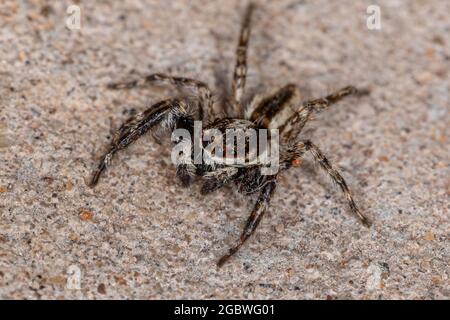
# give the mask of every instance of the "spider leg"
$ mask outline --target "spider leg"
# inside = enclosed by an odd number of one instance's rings
[[[289,84],[281,88],[264,97],[256,96],[246,111],[248,120],[249,119],[258,125],[267,128],[278,128],[280,123],[285,122],[288,117],[292,114],[291,106],[297,102],[299,96],[297,88],[294,84]]]
[[[254,233],[262,218],[269,204],[272,195],[273,195],[276,185],[275,179],[274,179],[265,185],[261,191],[257,201],[253,210],[247,221],[243,231],[239,239],[235,245],[229,249],[228,253],[223,256],[218,262],[217,265],[220,267],[235,254],[250,236]]]
[[[299,163],[299,159],[308,151],[311,153],[314,159],[339,187],[344,194],[351,211],[358,217],[365,226],[370,226],[370,222],[368,218],[363,215],[358,208],[344,179],[341,175],[331,164],[320,149],[310,141],[306,140],[292,146],[282,155],[281,164],[281,169],[284,170],[288,169],[294,165]]]
[[[200,106],[199,111],[199,119],[205,120],[207,119],[214,120],[213,104],[213,100],[211,92],[207,84],[198,80],[188,78],[171,76],[159,73],[155,73],[138,80],[133,80],[122,82],[115,82],[108,84],[108,88],[113,89],[128,89],[148,84],[157,83],[182,87],[192,88],[196,90],[198,97]]]
[[[151,129],[159,124],[167,129],[182,128],[190,130],[193,125],[193,119],[186,111],[187,105],[182,101],[175,99],[167,99],[155,104],[146,110],[134,116],[124,123],[118,130],[115,135],[107,153],[102,158],[97,169],[94,173],[90,185],[92,187],[96,185],[102,172],[106,169],[115,153],[126,148]]]
[[[234,116],[240,118],[243,112],[241,104],[241,99],[244,91],[246,79],[247,69],[247,51],[250,33],[251,16],[254,9],[254,4],[249,4],[247,8],[242,22],[238,44],[236,52],[236,63],[234,71],[232,87],[233,104],[233,108]]]
[[[308,101],[302,104],[302,106],[280,127],[280,131],[283,132],[283,138],[286,140],[293,138],[295,139],[301,132],[306,123],[311,119],[313,112],[320,112],[327,108],[333,104],[341,100],[345,97],[350,95],[354,95],[361,96],[369,94],[369,91],[365,89],[358,89],[352,86],[348,86],[341,89],[322,98],[317,99]]]

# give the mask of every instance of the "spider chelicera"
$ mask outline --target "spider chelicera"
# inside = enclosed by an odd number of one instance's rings
[[[121,126],[115,135],[107,152],[102,158],[90,184],[92,187],[96,185],[102,172],[106,169],[115,153],[127,147],[143,135],[158,126],[172,132],[177,129],[185,129],[192,134],[195,120],[201,120],[208,125],[202,127],[203,132],[210,129],[224,130],[234,128],[278,129],[280,137],[279,170],[276,174],[266,175],[261,174],[262,165],[254,164],[236,166],[219,163],[209,163],[189,161],[177,164],[177,176],[185,186],[190,185],[196,175],[204,180],[200,193],[208,194],[232,182],[236,183],[241,192],[246,194],[259,193],[258,198],[239,239],[218,262],[218,266],[222,266],[245,242],[255,231],[268,207],[276,187],[278,174],[300,164],[300,160],[308,151],[319,165],[341,189],[351,210],[367,227],[371,223],[358,209],[343,177],[330,163],[319,148],[309,140],[301,140],[299,136],[306,123],[311,120],[314,114],[323,110],[349,95],[367,95],[368,91],[349,86],[321,98],[304,102],[297,101],[299,96],[295,85],[289,84],[265,96],[256,96],[251,103],[244,107],[241,102],[245,86],[247,70],[247,53],[250,31],[250,23],[254,6],[250,4],[247,8],[243,19],[238,43],[236,63],[233,80],[231,102],[227,109],[223,111],[227,116],[220,119],[214,112],[212,94],[207,84],[197,80],[160,74],[151,74],[142,79],[108,84],[110,89],[127,89],[148,84],[165,84],[194,89],[196,93],[194,103],[179,99],[169,99],[158,102],[146,110],[132,117]],[[175,144],[182,143],[179,139]]]

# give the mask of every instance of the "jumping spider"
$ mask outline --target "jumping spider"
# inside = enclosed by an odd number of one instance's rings
[[[204,163],[196,164],[192,161],[187,163],[177,165],[177,176],[185,187],[189,185],[196,175],[205,180],[200,193],[205,195],[214,191],[233,181],[237,184],[239,190],[246,194],[259,193],[255,206],[248,219],[239,240],[217,263],[220,268],[245,242],[255,231],[265,212],[276,187],[278,174],[300,164],[300,160],[308,151],[320,166],[340,188],[345,196],[351,211],[368,227],[371,223],[360,211],[354,201],[345,181],[341,175],[330,163],[319,148],[309,140],[302,140],[298,138],[306,123],[312,118],[313,114],[323,110],[347,96],[368,94],[368,90],[359,90],[352,86],[346,87],[325,97],[300,103],[295,101],[298,97],[296,85],[291,84],[287,85],[264,97],[257,96],[244,110],[241,101],[245,86],[247,69],[247,50],[250,32],[250,22],[254,6],[250,4],[246,10],[241,27],[237,50],[237,56],[232,87],[231,104],[225,108],[226,117],[220,118],[214,112],[212,94],[207,84],[197,80],[160,74],[150,74],[143,79],[108,84],[110,89],[127,89],[147,84],[159,83],[196,89],[196,103],[189,103],[181,99],[169,99],[156,103],[143,112],[132,117],[121,126],[114,137],[107,153],[103,156],[90,184],[92,186],[96,185],[101,174],[107,167],[116,152],[126,148],[140,137],[158,125],[170,131],[182,128],[192,133],[195,119],[209,122],[201,130],[231,128],[238,127],[279,129],[281,142],[279,164],[279,172],[272,175],[261,175],[261,165],[238,166],[218,164],[208,165]]]

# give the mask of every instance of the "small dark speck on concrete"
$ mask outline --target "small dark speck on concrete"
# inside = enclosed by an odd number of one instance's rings
[[[390,272],[390,269],[388,263],[384,262],[380,262],[378,263],[383,270],[384,271],[388,273]]]
[[[106,294],[106,288],[105,284],[101,283],[102,284],[99,284],[97,289],[98,293],[102,294]]]
[[[335,215],[336,216],[340,214],[341,212],[341,210],[339,208],[335,207],[333,207],[330,211],[332,215]]]

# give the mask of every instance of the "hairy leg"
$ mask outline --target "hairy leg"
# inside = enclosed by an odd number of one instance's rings
[[[171,130],[178,126],[185,127],[193,126],[193,119],[186,111],[186,104],[182,101],[175,99],[168,99],[155,104],[145,111],[134,116],[124,123],[118,130],[115,135],[107,153],[103,156],[97,169],[94,174],[90,184],[91,188],[96,185],[102,172],[106,169],[115,153],[126,148],[151,129],[157,125],[161,125],[165,128]]]
[[[348,86],[337,91],[322,98],[317,99],[308,101],[302,104],[302,106],[280,127],[280,131],[283,132],[283,138],[286,140],[291,139],[295,139],[301,132],[306,123],[310,120],[314,112],[320,112],[324,110],[333,104],[341,100],[345,97],[351,95],[356,95],[360,96],[369,94],[369,91],[364,89],[358,89],[352,86]]]
[[[198,80],[187,78],[171,76],[159,73],[149,75],[142,79],[111,83],[107,85],[111,89],[129,89],[147,84],[158,83],[177,86],[180,87],[186,87],[195,89],[197,93],[200,105],[199,112],[199,119],[206,120],[214,120],[213,107],[213,100],[211,92],[207,84]]]
[[[274,192],[276,185],[275,179],[267,183],[261,191],[255,206],[252,212],[247,221],[243,231],[239,239],[235,245],[229,249],[228,253],[221,258],[218,262],[218,266],[220,267],[235,254],[250,236],[254,233],[269,205],[270,199]]]
[[[292,112],[291,108],[297,101],[299,97],[297,87],[293,84],[289,84],[275,91],[267,96],[261,97],[257,96],[250,105],[247,111],[247,118],[258,125],[267,128],[278,128],[280,123],[284,123],[291,114]]]
[[[232,88],[233,102],[233,108],[234,116],[239,118],[242,117],[243,112],[241,104],[241,99],[244,91],[246,79],[247,71],[247,51],[250,33],[251,16],[254,9],[254,5],[250,4],[247,8],[242,22],[236,55],[237,55],[233,78]]]
[[[297,165],[302,157],[307,151],[311,153],[314,159],[339,187],[344,194],[351,211],[359,218],[364,225],[370,226],[370,220],[362,214],[358,208],[344,179],[341,175],[331,164],[320,149],[310,141],[306,140],[290,147],[282,154],[281,163],[281,170],[285,170]]]

